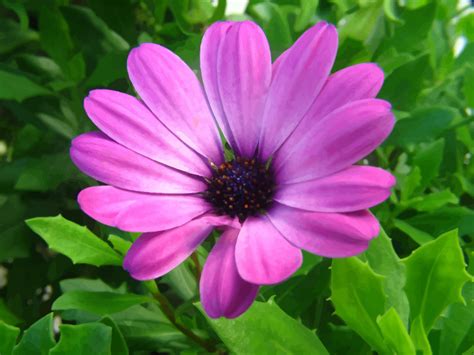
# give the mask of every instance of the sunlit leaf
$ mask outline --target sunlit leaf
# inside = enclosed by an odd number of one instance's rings
[[[461,293],[462,287],[470,278],[465,270],[465,266],[464,261],[458,240],[458,232],[454,230],[438,237],[433,241],[425,244],[413,252],[410,256],[403,260],[406,266],[407,279],[405,287],[410,304],[410,318],[413,320],[417,319],[421,322],[420,326],[427,332],[432,328],[436,320],[448,305],[457,302],[464,302]]]
[[[386,352],[387,348],[380,330],[376,321],[377,317],[385,313],[385,308],[386,296],[383,286],[383,277],[377,274],[368,265],[355,257],[343,259],[334,259],[332,265],[331,292],[332,290],[331,300],[335,306],[336,314],[344,320],[344,322],[360,335],[371,347],[379,352]]]
[[[65,324],[60,326],[60,339],[56,346],[52,348],[49,354],[54,355],[66,354],[70,355],[97,354],[106,355],[111,354],[112,332],[112,328],[101,323],[88,323],[90,324],[74,325]]]
[[[328,354],[328,352],[315,334],[287,315],[271,300],[267,303],[255,302],[249,310],[240,317],[233,319],[213,319],[207,318],[209,323],[232,352],[238,354],[267,354],[276,353],[299,354]],[[201,305],[199,308],[202,311]]]
[[[122,265],[122,259],[108,244],[96,236],[85,227],[76,224],[66,219],[60,215],[55,217],[40,217],[27,220],[26,222],[30,228],[47,242],[50,248],[55,250],[69,257],[75,263],[85,263],[97,266],[106,265]]]

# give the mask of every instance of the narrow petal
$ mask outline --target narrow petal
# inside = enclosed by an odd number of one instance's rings
[[[196,219],[182,226],[167,231],[142,234],[132,245],[125,257],[123,267],[130,273],[132,277],[138,280],[149,280],[154,279],[163,275],[170,271],[190,256],[199,245],[210,233],[213,227],[204,220],[200,219]]]
[[[238,270],[241,277],[245,280],[251,283],[263,285],[279,283],[289,277],[301,266],[302,260],[302,254],[300,250],[288,243],[285,239],[265,216],[259,217],[250,217],[246,219],[237,240],[236,249],[236,261]]]
[[[273,199],[285,205],[306,210],[320,212],[350,212],[370,208],[382,202],[390,196],[390,188],[394,186],[396,181],[393,175],[382,169],[368,166],[353,166],[349,168],[325,177],[300,183],[280,185],[279,189]]]
[[[78,195],[78,200],[82,210],[91,217],[102,223],[130,232],[153,232],[165,230],[177,227],[186,223],[194,218],[203,214],[212,209],[205,200],[200,197],[195,195],[163,195],[142,193],[123,190],[110,186],[97,186],[85,189]]]
[[[222,234],[213,248],[208,257],[204,266],[200,282],[200,294],[203,307],[207,314],[212,318],[226,317],[227,318],[233,318],[237,317],[248,309],[256,297],[259,289],[258,285],[252,284],[247,282],[241,278],[237,270],[235,259],[235,247],[239,230],[231,229]]]
[[[209,168],[200,155],[187,146],[166,128],[149,110],[144,104],[132,96],[112,90],[92,90],[84,101],[84,108],[88,115],[97,127],[108,136],[120,144],[138,153],[156,161],[183,171],[203,176],[210,175]]]
[[[269,45],[263,32],[257,25],[249,21],[234,23],[220,22],[213,25],[206,31],[201,48],[201,67],[204,85],[210,104],[215,116],[227,139],[239,155],[250,157],[254,154],[258,141],[262,113],[271,78],[271,58]]]
[[[154,114],[175,134],[186,144],[217,164],[222,161],[222,149],[218,130],[208,106],[200,84],[194,72],[177,56],[167,49],[159,45],[148,43],[144,43],[130,52],[127,65],[130,78],[134,86],[141,98]]]
[[[283,154],[280,150],[274,157],[274,167],[277,173],[277,178],[280,183],[301,182],[329,175],[348,167],[372,152],[388,136],[392,129],[395,121],[388,102],[377,99],[366,99],[352,102],[333,112],[313,126],[301,140]]]
[[[156,162],[134,152],[116,143],[101,133],[92,132],[78,136],[73,140],[70,152],[73,162],[86,174],[102,182],[121,188],[134,191],[160,193],[190,193],[204,191],[206,187],[205,183],[201,180]]]
[[[375,217],[367,211],[360,211],[342,214],[336,213],[322,213],[305,211],[277,204],[271,210],[268,214],[270,220],[286,239],[294,245],[315,254],[327,257],[347,257],[359,254],[367,249],[370,240],[378,235],[379,231],[379,224]]]
[[[365,99],[374,98],[378,93],[383,84],[384,76],[383,72],[376,64],[370,63],[363,63],[348,67],[330,75],[320,93],[298,126],[290,136],[279,149],[279,156],[284,157],[291,152],[295,144],[302,140],[315,124],[333,111],[353,101]]]
[[[274,74],[268,95],[263,115],[263,124],[259,146],[261,158],[266,159],[272,155],[296,127],[318,95],[326,81],[335,59],[338,44],[336,28],[324,22],[320,22],[305,32],[289,50],[285,52],[281,60],[278,60],[278,67],[273,70]]]

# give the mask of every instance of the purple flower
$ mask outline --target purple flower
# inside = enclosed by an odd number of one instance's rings
[[[155,279],[168,272],[189,257],[215,227],[223,231],[204,265],[200,286],[203,307],[210,317],[237,317],[249,307],[257,295],[259,285],[278,283],[290,277],[302,264],[302,250],[332,258],[353,256],[362,252],[379,232],[378,221],[367,209],[386,200],[395,181],[394,177],[382,169],[354,164],[371,152],[388,136],[394,124],[390,103],[375,98],[383,82],[383,72],[374,64],[357,64],[330,75],[337,50],[337,33],[334,26],[321,22],[308,30],[272,64],[269,45],[262,30],[253,22],[217,22],[206,31],[201,46],[201,70],[204,90],[193,71],[177,56],[162,46],[146,43],[132,50],[128,59],[129,76],[140,98],[109,90],[93,90],[84,102],[86,113],[102,132],[86,133],[74,139],[71,150],[71,158],[84,173],[108,185],[87,188],[80,193],[78,199],[82,210],[97,221],[127,231],[143,233],[125,256],[124,267],[137,280]],[[234,152],[236,158],[225,161],[218,126]]]

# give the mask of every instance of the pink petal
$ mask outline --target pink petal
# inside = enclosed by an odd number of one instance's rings
[[[278,62],[278,70],[274,69],[274,73],[263,115],[263,127],[261,134],[259,146],[261,157],[266,160],[283,142],[292,132],[308,110],[322,88],[329,74],[336,56],[338,41],[335,27],[324,22],[320,22],[305,32]]]
[[[231,229],[222,234],[213,248],[208,257],[204,266],[200,282],[200,294],[203,307],[207,314],[212,318],[218,318],[223,316],[227,318],[234,318],[239,316],[250,307],[257,295],[259,287],[243,280],[238,273],[235,258],[235,247],[239,230]]]
[[[92,90],[84,101],[84,107],[88,115],[97,127],[108,136],[120,144],[138,153],[156,161],[180,170],[190,173],[206,176],[210,174],[209,168],[201,156],[187,146],[167,129],[148,109],[144,104],[132,96],[112,90]]]
[[[259,217],[250,217],[245,220],[237,241],[235,254],[237,266],[240,276],[245,280],[251,283],[261,285],[278,283],[288,278],[301,266],[302,260],[302,255],[301,251],[286,241],[270,222],[266,216]]]
[[[131,51],[128,58],[128,70],[130,78],[139,95],[154,114],[175,134],[186,144],[217,164],[221,162],[223,157],[221,143],[217,127],[209,109],[200,84],[192,70],[177,56],[166,48],[155,44],[145,43]]]
[[[283,158],[292,151],[295,144],[302,140],[315,124],[333,111],[353,101],[375,97],[379,91],[383,83],[384,77],[383,71],[375,64],[371,63],[362,63],[341,70],[335,73],[330,76],[316,99],[295,130],[279,149],[279,156]]]
[[[209,235],[213,228],[204,220],[200,219],[196,219],[182,226],[167,231],[142,234],[132,245],[125,257],[123,266],[130,274],[134,278],[138,280],[150,280],[162,276],[177,266],[193,253],[202,241]]]
[[[335,258],[338,257],[347,257],[359,254],[368,248],[369,240],[379,235],[379,225],[377,220],[367,211],[360,211],[342,214],[336,213],[327,213],[309,212],[277,204],[268,213],[269,219],[287,240],[297,247],[301,248],[318,255]]]
[[[119,189],[112,186],[96,186],[92,187],[89,187],[81,191],[78,196],[78,202],[81,209],[92,218],[106,225],[115,226],[115,222],[117,215],[128,207],[139,198],[143,194]],[[143,196],[147,196],[144,193]]]
[[[260,121],[266,96],[271,80],[271,58],[269,45],[263,32],[257,25],[249,21],[235,23],[223,22],[214,23],[205,33],[201,48],[201,67],[204,84],[211,108],[226,138],[239,155],[251,157],[255,153],[260,129]]]
[[[177,227],[186,223],[192,219],[209,211],[211,208],[201,197],[194,195],[169,195],[147,194],[123,190],[110,186],[97,186],[83,189],[77,198],[82,210],[91,217],[102,223],[130,232],[151,232],[160,231]]]
[[[295,183],[329,175],[348,167],[372,152],[388,136],[392,129],[395,121],[388,102],[377,99],[367,99],[352,102],[336,110],[314,125],[307,131],[306,135],[285,152],[278,151],[274,158],[274,167],[277,173],[277,178],[280,183]]]
[[[78,136],[73,140],[70,152],[73,162],[86,174],[102,182],[124,189],[143,192],[166,193],[190,193],[204,191],[207,185],[200,180],[156,162],[134,152],[114,142],[101,133],[92,132]]]
[[[318,212],[350,212],[370,208],[382,202],[390,196],[390,188],[394,186],[396,182],[395,178],[389,173],[382,169],[368,166],[353,166],[349,168],[328,176],[314,180],[306,181],[300,183],[280,185],[274,199],[279,202],[288,206]]]

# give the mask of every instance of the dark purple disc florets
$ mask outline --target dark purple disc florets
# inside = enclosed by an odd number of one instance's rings
[[[213,205],[216,213],[228,215],[232,217],[238,217],[241,222],[245,220],[248,216],[256,215],[265,211],[271,205],[275,184],[272,169],[254,158],[251,159],[238,157],[236,159],[226,162],[215,168],[212,177],[207,180],[208,188],[204,194],[206,200]]]

